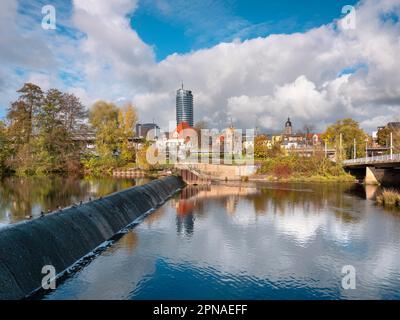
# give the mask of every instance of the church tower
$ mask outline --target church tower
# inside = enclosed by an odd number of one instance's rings
[[[292,124],[289,117],[288,118],[288,119],[285,124],[284,133],[286,135],[291,135],[292,133]]]

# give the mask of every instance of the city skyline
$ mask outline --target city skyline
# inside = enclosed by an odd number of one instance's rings
[[[48,1],[55,7],[57,15],[57,30],[43,30],[41,26],[43,1],[30,2],[5,0],[1,4],[2,37],[0,99],[0,117],[4,118],[9,105],[24,82],[33,82],[45,89],[53,87],[76,94],[88,108],[98,98],[121,104],[131,101],[137,106],[142,122],[154,119],[161,127],[174,120],[176,84],[182,81],[196,93],[196,121],[206,120],[212,127],[227,127],[230,117],[240,128],[258,127],[264,131],[274,130],[284,117],[292,116],[300,128],[306,123],[314,123],[318,132],[337,119],[337,115],[355,118],[368,133],[389,121],[397,121],[396,116],[400,101],[400,93],[397,87],[400,65],[397,58],[400,44],[399,11],[400,1],[336,1],[323,6],[313,1],[307,4],[290,4],[286,1],[269,5],[254,2],[246,6],[240,1],[216,1],[211,5],[196,1],[187,7],[180,1],[174,4],[189,14],[185,19],[177,16],[170,1],[160,1],[155,4],[148,0],[88,1]],[[346,18],[344,5],[354,5],[356,20],[354,28],[342,28]],[[217,15],[228,27],[216,29],[212,19]],[[198,32],[201,25],[203,33]]]

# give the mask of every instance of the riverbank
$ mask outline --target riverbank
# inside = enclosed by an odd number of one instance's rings
[[[257,160],[256,163],[259,167],[255,175],[248,179],[255,180],[289,182],[356,182],[356,179],[352,176],[344,171],[343,167],[339,164],[320,156],[302,157],[291,155],[286,156],[279,156],[266,159]]]
[[[353,176],[346,174],[338,176],[334,176],[324,175],[326,176],[318,175],[305,176],[297,175],[293,175],[289,177],[278,177],[270,175],[255,175],[245,180],[256,182],[290,182],[313,183],[356,183],[357,181]]]

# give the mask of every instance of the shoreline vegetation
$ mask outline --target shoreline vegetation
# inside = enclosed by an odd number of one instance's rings
[[[130,103],[120,107],[104,101],[97,101],[88,111],[76,96],[53,89],[43,91],[38,85],[27,83],[18,92],[18,98],[10,104],[5,121],[0,121],[0,176],[14,175],[21,176],[44,176],[53,174],[64,175],[90,175],[95,176],[112,174],[113,169],[133,163],[137,160],[134,145],[130,142],[137,119],[137,111]]]
[[[256,163],[260,166],[252,180],[276,181],[281,182],[356,182],[356,179],[352,176],[344,171],[340,164],[335,163],[321,155],[317,155],[308,157],[301,157],[294,155],[281,155],[274,157],[256,161]]]
[[[400,192],[396,190],[392,189],[384,189],[381,194],[377,196],[376,201],[377,204],[384,207],[389,208],[396,208],[400,209]]]
[[[138,119],[137,109],[131,103],[118,108],[114,103],[99,100],[94,103],[89,110],[72,94],[62,92],[56,89],[43,90],[35,84],[27,83],[18,92],[18,98],[10,104],[5,121],[0,121],[0,176],[8,175],[27,176],[66,175],[101,176],[112,176],[114,170],[128,169],[145,171],[152,177],[172,169],[172,165],[150,165],[146,159],[146,151],[151,144],[147,141],[140,141],[141,148],[137,148],[138,142],[131,142]],[[322,137],[330,145],[338,147],[338,136],[344,137],[340,142],[341,149],[339,153],[341,157],[336,163],[326,158],[320,147],[315,149],[314,155],[308,157],[292,154],[281,146],[281,142],[276,142],[272,146],[268,145],[267,136],[261,134],[254,138],[254,155],[259,168],[256,174],[246,180],[262,179],[266,181],[299,182],[356,182],[355,178],[345,172],[340,164],[341,160],[351,157],[353,148],[352,143],[357,140],[357,145],[361,145],[367,136],[356,121],[349,119],[343,119],[328,127]],[[198,130],[206,124],[196,124],[195,129]],[[356,156],[364,156],[360,147]]]

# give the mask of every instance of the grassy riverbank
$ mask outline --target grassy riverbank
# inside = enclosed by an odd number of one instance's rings
[[[382,205],[380,206],[395,208],[395,207],[400,208],[400,192],[396,190],[390,189],[384,189],[381,195],[379,195],[376,199],[377,204]]]
[[[354,182],[355,178],[344,171],[342,166],[320,156],[305,157],[301,157],[293,155],[287,156],[280,156],[257,161],[260,166],[255,177],[255,179],[270,181],[295,182]]]

